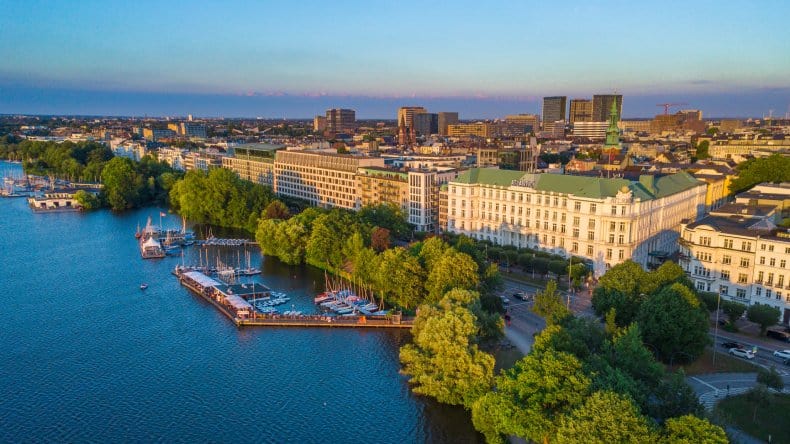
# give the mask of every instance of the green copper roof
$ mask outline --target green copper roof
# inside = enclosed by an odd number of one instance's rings
[[[596,199],[602,199],[615,196],[625,187],[633,192],[635,198],[645,200],[665,197],[703,184],[685,171],[675,174],[659,177],[648,175],[641,176],[638,182],[620,178],[605,178],[556,174],[547,173],[528,175],[535,179],[534,190],[552,192]],[[528,177],[527,173],[519,171],[503,170],[492,168],[475,168],[466,171],[453,180],[454,183],[480,184],[507,187],[511,186],[513,181]]]
[[[619,147],[619,133],[620,135],[618,124],[619,118],[617,108],[617,101],[616,99],[612,101],[612,106],[610,112],[609,119],[609,123],[608,127],[606,131],[606,139],[605,146],[610,147]]]

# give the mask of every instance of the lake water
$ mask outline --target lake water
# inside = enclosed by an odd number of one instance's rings
[[[32,214],[23,198],[0,200],[0,442],[58,441],[81,442],[133,441],[294,442],[302,443],[341,442],[403,443],[408,442],[480,442],[467,413],[412,394],[399,372],[398,347],[410,338],[407,332],[331,329],[237,328],[212,307],[182,288],[169,272],[182,258],[143,261],[132,233],[149,215],[158,220],[158,209],[151,208],[119,214],[102,211],[87,213]],[[275,290],[287,292],[295,309],[312,310],[312,296],[323,287],[324,275],[314,268],[287,266],[252,249],[252,263],[264,270],[260,280]],[[226,262],[244,261],[244,253],[224,255]],[[19,166],[0,162],[0,171],[19,171]],[[179,226],[181,221],[171,214],[164,225]],[[145,292],[138,288],[142,282],[150,284]]]

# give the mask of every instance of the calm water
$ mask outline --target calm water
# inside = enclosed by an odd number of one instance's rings
[[[0,388],[0,442],[55,441],[91,441],[338,442],[479,442],[465,411],[440,405],[413,395],[398,372],[397,349],[409,337],[403,332],[312,329],[238,329],[211,307],[182,288],[168,272],[181,258],[141,261],[133,236],[137,223],[158,212],[154,208],[118,215],[103,211],[90,213],[32,214],[23,199],[0,199]],[[312,294],[323,285],[323,275],[315,269],[286,266],[266,257],[261,280],[274,289],[288,292],[296,309],[312,309]],[[226,262],[244,261],[244,254],[224,254]],[[144,293],[138,288],[142,281],[151,285]],[[255,250],[252,261],[260,265],[261,257]],[[0,171],[19,167],[0,163]],[[176,227],[180,222],[171,216],[165,219]]]

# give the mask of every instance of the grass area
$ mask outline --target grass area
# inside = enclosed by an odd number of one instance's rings
[[[756,403],[748,399],[746,395],[733,396],[720,402],[715,411],[724,420],[756,438],[767,441],[770,434],[772,443],[790,443],[790,422],[787,415],[790,410],[790,395],[771,394],[769,403]]]
[[[713,348],[707,347],[701,357],[692,363],[681,365],[676,365],[668,369],[673,371],[678,368],[682,367],[687,376],[710,373],[735,372],[756,372],[758,367],[741,359],[729,355],[726,350],[722,349],[717,350],[716,361],[715,368],[713,365]]]

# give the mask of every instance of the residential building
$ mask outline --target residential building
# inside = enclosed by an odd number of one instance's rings
[[[233,151],[233,155],[222,158],[222,166],[233,171],[242,179],[263,185],[274,187],[274,161],[276,151],[285,147],[282,145],[258,144],[245,144],[234,147]]]
[[[772,222],[776,209],[770,205],[749,205],[733,203],[725,206],[696,222],[682,224],[681,253],[680,263],[698,290],[718,293],[724,299],[750,305],[759,303],[777,307],[780,311],[780,320],[786,323],[790,320],[790,243],[790,234],[786,229],[780,229]]]
[[[322,133],[323,132],[327,129],[327,118],[324,116],[315,116],[313,122],[313,131],[316,132]]]
[[[438,134],[442,136],[448,136],[448,126],[453,124],[457,124],[459,121],[458,112],[438,112],[437,115],[438,123]]]
[[[500,150],[496,147],[480,147],[476,149],[476,155],[477,159],[476,166],[479,167],[497,167],[499,163],[499,156]]]
[[[385,203],[389,203],[398,206],[406,215],[409,208],[409,191],[408,172],[380,167],[365,167],[358,169],[357,174],[358,189],[357,189],[360,200],[360,206],[373,206]]]
[[[593,104],[592,115],[592,121],[597,122],[607,121],[613,103],[616,103],[617,115],[622,117],[622,95],[616,94],[610,94],[606,95],[594,95],[592,100]]]
[[[190,152],[187,150],[176,148],[160,148],[156,153],[158,161],[166,163],[173,169],[181,171],[186,171],[186,155]]]
[[[330,109],[326,111],[326,129],[334,134],[343,133],[350,133],[354,131],[356,124],[355,111],[351,109]]]
[[[153,141],[157,141],[163,139],[168,139],[172,138],[176,136],[176,132],[170,129],[152,128],[143,128],[142,133],[143,137],[148,140]]]
[[[681,220],[695,220],[703,214],[706,185],[683,172],[662,177],[641,176],[637,182],[620,178],[602,178],[475,168],[463,173],[449,183],[446,230],[499,244],[537,249],[567,256],[571,255],[584,258],[591,262],[596,276],[600,276],[610,267],[629,259],[648,267],[656,266],[676,252]]]
[[[581,122],[588,122],[592,121],[593,105],[592,101],[588,99],[573,99],[570,101],[569,120],[570,123]]]
[[[551,97],[544,97],[543,100],[542,116],[543,120],[543,130],[548,132],[553,133],[556,125],[560,124],[564,127],[566,116],[566,108],[567,96],[553,96]]]
[[[742,157],[749,155],[760,157],[776,153],[786,153],[790,152],[790,139],[757,138],[755,139],[735,139],[731,140],[723,139],[715,139],[710,143],[708,151],[710,156],[717,159],[727,158]]]
[[[785,218],[790,218],[790,183],[785,182],[780,184],[766,183],[761,183],[756,185],[747,191],[740,193],[735,196],[735,202],[751,205],[768,205],[777,208],[777,222]]]

